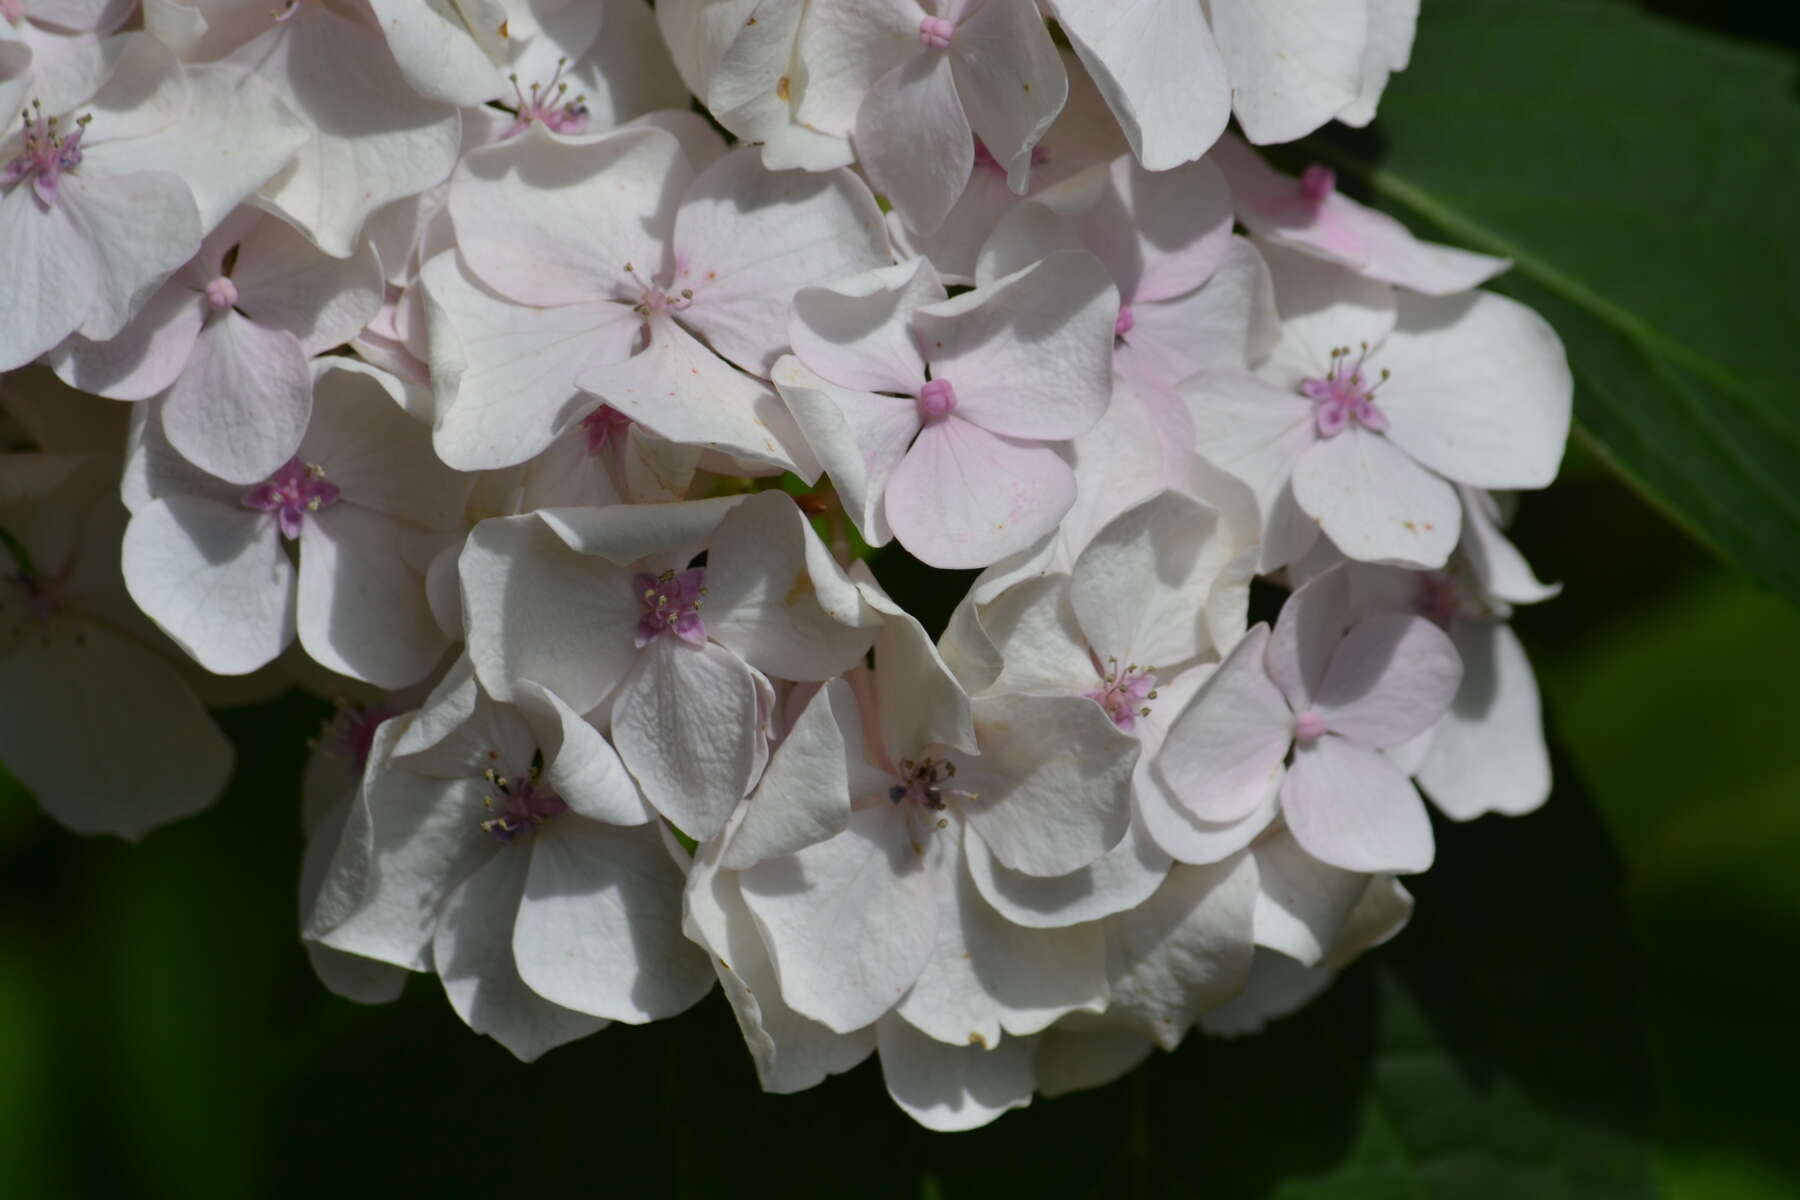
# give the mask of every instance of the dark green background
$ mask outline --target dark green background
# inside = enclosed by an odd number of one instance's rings
[[[1774,1200],[1800,1196],[1794,1081],[1800,1070],[1788,958],[1800,945],[1800,613],[1679,533],[1586,452],[1574,452],[1559,483],[1522,504],[1515,537],[1544,577],[1566,582],[1565,596],[1516,620],[1540,674],[1559,757],[1557,794],[1538,815],[1439,828],[1439,864],[1415,885],[1420,911],[1406,934],[1345,975],[1322,1003],[1251,1041],[1190,1043],[1109,1089],[1034,1106],[974,1135],[926,1135],[887,1102],[873,1063],[800,1097],[761,1097],[729,1014],[716,994],[688,1016],[644,1028],[617,1027],[525,1066],[460,1025],[431,977],[414,978],[398,1005],[364,1010],[328,995],[312,978],[294,935],[298,767],[323,705],[299,698],[223,716],[241,754],[240,774],[217,810],[130,845],[66,836],[20,795],[0,794],[0,1196],[512,1195],[535,1189],[611,1195],[1400,1197],[1669,1197]],[[1764,3],[1664,1],[1650,7],[1744,37],[1794,46],[1795,21]],[[877,559],[884,580],[926,604],[925,580]],[[1403,156],[1408,79],[1390,94]],[[1384,162],[1378,138],[1342,143]],[[1427,0],[1426,54],[1432,13],[1466,0]],[[1594,136],[1593,156],[1632,153]]]

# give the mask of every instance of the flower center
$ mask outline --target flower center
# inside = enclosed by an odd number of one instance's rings
[[[302,463],[296,454],[266,481],[245,493],[241,502],[247,507],[275,513],[282,534],[292,541],[300,536],[306,514],[315,513],[340,499],[340,488],[326,480],[322,466]]]
[[[634,576],[633,585],[640,598],[642,613],[635,632],[635,644],[641,648],[664,632],[672,632],[683,641],[695,646],[704,646],[708,636],[699,612],[705,593],[703,567],[694,567],[681,572],[665,571],[658,577],[642,571]]]
[[[34,100],[29,108],[22,112],[24,135],[24,147],[0,172],[0,183],[8,187],[30,178],[36,196],[44,206],[53,206],[57,200],[61,176],[66,172],[74,170],[82,162],[81,140],[92,115],[84,115],[76,121],[73,131],[65,135],[58,132],[58,117],[43,117],[40,103]]]
[[[565,100],[569,84],[560,78],[567,64],[567,58],[559,58],[552,79],[546,84],[532,83],[528,93],[522,91],[516,73],[508,76],[515,90],[516,105],[507,110],[515,115],[515,122],[501,135],[504,139],[520,134],[535,120],[553,132],[565,134],[579,134],[586,129],[590,113],[587,107],[585,93]]]
[[[919,41],[925,49],[944,50],[950,46],[955,29],[954,23],[941,17],[927,16],[921,22],[919,28]]]
[[[1388,420],[1373,398],[1376,391],[1390,376],[1385,368],[1372,384],[1365,376],[1364,370],[1370,351],[1367,343],[1362,343],[1360,354],[1352,361],[1349,347],[1334,348],[1330,354],[1330,368],[1325,376],[1302,380],[1300,391],[1315,402],[1315,420],[1320,436],[1330,438],[1343,431],[1353,420],[1375,433],[1388,428]]]
[[[1151,710],[1145,701],[1157,699],[1156,678],[1153,669],[1131,664],[1121,670],[1116,658],[1109,658],[1107,671],[1100,687],[1083,694],[1101,705],[1119,728],[1127,733],[1134,732],[1137,718],[1148,716]]]
[[[632,422],[630,418],[607,405],[603,405],[582,419],[580,423],[585,435],[587,453],[599,454],[606,446],[617,443],[624,437]]]
[[[1128,304],[1122,304],[1115,320],[1115,337],[1122,337],[1131,332],[1135,325],[1135,319],[1132,307]]]
[[[917,398],[918,411],[925,423],[934,423],[945,418],[955,409],[957,402],[955,389],[949,379],[931,379],[922,386]]]
[[[658,314],[681,311],[692,305],[694,298],[692,289],[683,289],[673,298],[660,286],[642,280],[631,263],[627,263],[623,269],[636,282],[641,290],[640,300],[633,305],[633,311],[646,318]]]
[[[234,307],[239,300],[239,292],[232,280],[225,276],[221,276],[212,280],[205,286],[204,293],[207,305],[214,312],[223,312]]]
[[[483,798],[487,807],[494,815],[481,823],[481,828],[497,842],[509,844],[521,836],[535,833],[543,823],[568,810],[568,805],[556,792],[538,781],[539,769],[535,764],[525,776],[509,779],[490,769],[483,773],[492,790]]]
[[[1294,736],[1300,744],[1309,745],[1317,741],[1326,731],[1324,718],[1314,710],[1309,709],[1295,716],[1294,725]]]
[[[1317,207],[1335,191],[1335,172],[1329,167],[1316,163],[1306,167],[1300,178],[1300,190],[1302,199],[1310,206]]]

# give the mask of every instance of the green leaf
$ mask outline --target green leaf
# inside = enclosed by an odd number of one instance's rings
[[[1800,363],[1793,336],[1800,319],[1800,240],[1794,236],[1794,203],[1800,191],[1800,108],[1794,97],[1795,60],[1789,55],[1708,35],[1621,4],[1560,0],[1438,0],[1424,6],[1412,66],[1390,84],[1375,125],[1366,133],[1334,135],[1311,148],[1366,187],[1375,201],[1432,234],[1514,260],[1517,267],[1494,286],[1537,308],[1561,333],[1577,376],[1577,420],[1591,447],[1682,526],[1791,599],[1800,599]]]

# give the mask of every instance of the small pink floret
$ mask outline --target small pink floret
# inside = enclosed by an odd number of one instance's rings
[[[266,481],[245,493],[241,501],[246,507],[274,513],[283,536],[291,540],[297,539],[302,532],[305,517],[335,503],[340,497],[340,489],[325,479],[322,467],[305,465],[295,455]]]
[[[955,29],[954,23],[941,17],[927,16],[921,22],[919,28],[919,37],[922,46],[928,49],[945,50],[950,46]]]
[[[239,295],[238,290],[232,280],[227,277],[221,276],[210,281],[204,289],[207,305],[213,312],[223,312],[234,307],[238,303]]]
[[[1130,304],[1121,305],[1115,321],[1114,333],[1116,337],[1122,337],[1131,332],[1135,325],[1134,313]]]
[[[61,175],[78,167],[82,160],[81,140],[89,118],[84,116],[77,121],[74,130],[65,136],[57,132],[57,117],[42,118],[40,105],[35,104],[23,114],[24,144],[20,152],[0,170],[0,184],[10,186],[29,178],[38,200],[47,207],[53,206],[58,198]]]
[[[635,629],[635,643],[640,649],[667,631],[693,646],[703,646],[708,637],[699,612],[705,592],[703,566],[678,572],[668,571],[657,577],[642,571],[633,577],[633,587],[639,598],[643,613]]]
[[[1101,705],[1118,728],[1128,733],[1135,732],[1136,721],[1150,712],[1146,701],[1155,698],[1156,675],[1148,671],[1136,673],[1116,673],[1108,678],[1101,687],[1085,693],[1086,697]]]
[[[569,85],[560,78],[568,60],[559,58],[554,75],[547,85],[531,84],[528,95],[521,89],[516,75],[510,77],[515,91],[514,121],[501,135],[504,140],[520,134],[535,121],[558,134],[579,134],[586,130],[590,114],[584,94],[565,100]]]
[[[535,833],[539,827],[552,818],[568,810],[568,804],[552,789],[530,776],[510,780],[491,775],[490,782],[494,790],[486,798],[487,806],[495,815],[480,825],[497,842],[510,843],[521,836]]]
[[[1310,744],[1317,741],[1326,731],[1325,719],[1314,710],[1309,709],[1297,715],[1294,721],[1294,737],[1302,744]]]
[[[1386,415],[1374,402],[1374,394],[1388,376],[1386,372],[1372,382],[1365,377],[1364,368],[1369,353],[1366,345],[1361,355],[1352,362],[1348,348],[1333,349],[1331,356],[1331,364],[1326,376],[1304,379],[1299,390],[1315,402],[1315,424],[1320,437],[1334,438],[1354,421],[1372,432],[1383,432],[1389,427]]]
[[[918,410],[922,418],[929,423],[943,420],[958,405],[955,390],[949,379],[933,379],[924,384],[917,397]]]

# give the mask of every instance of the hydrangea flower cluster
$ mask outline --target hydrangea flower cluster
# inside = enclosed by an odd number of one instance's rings
[[[207,709],[301,685],[340,702],[306,773],[300,933],[326,987],[365,1003],[393,998],[409,972],[435,973],[463,1020],[526,1060],[608,1025],[674,1016],[720,986],[768,1091],[803,1090],[876,1054],[894,1102],[931,1129],[970,1129],[1034,1098],[1106,1082],[1193,1031],[1240,1034],[1301,1005],[1411,912],[1402,878],[1433,863],[1428,801],[1453,820],[1534,809],[1550,790],[1536,686],[1508,613],[1550,595],[1501,531],[1511,492],[1551,482],[1570,426],[1571,378],[1555,334],[1530,310],[1477,287],[1507,263],[1427,243],[1339,192],[1328,168],[1283,175],[1251,147],[1372,118],[1386,76],[1407,63],[1416,3],[1162,0],[513,0],[3,0],[0,13],[0,333],[0,759],[70,829],[134,837],[213,801],[233,760]],[[880,586],[883,560],[981,571],[937,639]]]

